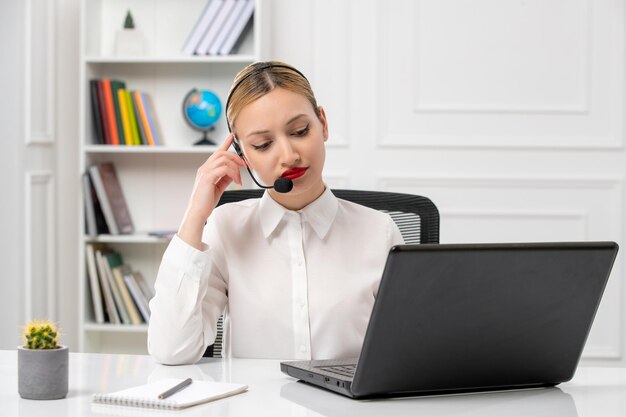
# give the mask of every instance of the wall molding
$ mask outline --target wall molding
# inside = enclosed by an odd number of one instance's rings
[[[48,319],[53,320],[57,317],[56,298],[57,287],[55,278],[56,274],[55,260],[56,256],[54,249],[55,225],[56,212],[55,207],[55,184],[53,171],[33,171],[25,173],[25,186],[24,203],[25,213],[24,236],[24,298],[24,313],[27,320],[38,318],[33,316],[35,312],[33,299],[37,287],[45,286],[45,297],[46,307],[37,311],[44,311]],[[44,229],[37,232],[44,237],[39,243],[33,239],[33,217],[36,212],[42,213],[45,218]],[[45,262],[45,276],[35,276],[33,269],[34,262]],[[39,192],[45,203],[44,207],[35,207],[33,203],[35,195]]]
[[[376,2],[374,6],[376,17],[376,27],[380,27],[381,35],[377,37],[373,52],[377,58],[374,70],[375,77],[376,103],[380,103],[380,119],[375,122],[375,142],[378,149],[424,149],[549,150],[621,150],[625,148],[624,127],[621,118],[624,106],[623,81],[623,34],[624,28],[623,9],[620,5],[614,13],[608,13],[609,6],[586,0],[579,2],[581,17],[585,20],[580,23],[586,32],[581,35],[581,75],[578,81],[581,91],[575,99],[581,102],[573,107],[566,105],[536,105],[500,107],[487,104],[483,107],[450,103],[446,105],[429,105],[417,99],[418,79],[404,69],[394,76],[401,77],[408,84],[398,105],[386,94],[394,78],[387,66],[387,62],[404,58],[396,55],[387,56],[388,50],[396,45],[400,40],[390,39],[388,34],[394,22],[393,9]],[[405,58],[416,72],[419,59],[419,33],[404,41]],[[402,105],[402,115],[410,119],[391,129],[389,112]],[[486,117],[498,118],[499,123],[494,128],[481,122]],[[446,129],[441,118],[445,118],[445,125],[463,124],[468,129]],[[599,23],[608,23],[619,36],[612,36]],[[423,1],[417,1],[410,12],[419,15]],[[518,127],[534,122],[538,121],[537,127],[526,131]],[[573,117],[580,129],[564,128]],[[593,67],[599,67],[605,71],[594,76]],[[429,126],[429,133],[420,130],[419,126]],[[602,22],[598,22],[597,16],[601,16]],[[511,134],[520,131],[519,135]]]
[[[378,187],[409,186],[433,186],[449,188],[456,188],[460,186],[470,186],[484,188],[499,188],[503,186],[521,188],[563,188],[578,189],[582,188],[607,189],[620,188],[623,184],[625,178],[617,176],[511,176],[492,177],[476,175],[453,176],[449,175],[429,174],[414,176],[388,174],[378,175],[377,182]]]
[[[26,146],[51,145],[55,143],[55,70],[55,22],[56,0],[25,0],[24,48],[24,134]],[[33,123],[33,88],[34,80],[42,75],[44,91],[38,92],[44,97],[45,107],[44,114],[39,116],[43,122],[43,130],[38,130]],[[35,53],[41,54],[44,64],[36,66],[38,73],[34,73],[33,57]],[[45,44],[36,44],[36,39],[45,39]],[[45,25],[37,24],[37,21],[44,21]]]
[[[610,233],[606,238],[620,242],[624,242],[623,219],[624,189],[624,176],[578,176],[574,177],[550,176],[506,176],[495,178],[478,175],[455,176],[431,174],[410,177],[392,174],[378,176],[378,189],[387,191],[408,192],[412,190],[427,189],[464,190],[480,190],[487,193],[497,193],[501,190],[534,190],[545,194],[546,190],[554,190],[562,195],[575,195],[579,204],[570,205],[563,201],[544,207],[540,204],[529,208],[519,207],[505,201],[497,207],[489,207],[489,203],[485,201],[483,210],[480,202],[473,201],[471,207],[466,209],[457,199],[451,208],[439,207],[441,217],[444,222],[446,217],[476,219],[492,217],[509,218],[565,219],[582,220],[585,241],[597,239],[597,224],[604,231],[600,234]],[[604,304],[603,323],[600,327],[598,335],[606,335],[605,341],[587,345],[583,359],[624,360],[622,344],[626,334],[626,321],[622,312],[626,306],[624,267],[624,259],[623,255],[616,260],[609,286],[612,292],[604,295]],[[594,210],[585,208],[584,197],[591,191],[606,193],[607,199],[612,201],[611,207],[599,207],[596,202]],[[609,212],[609,219],[600,219],[600,217]]]
[[[500,107],[477,107],[459,106],[451,103],[443,106],[436,106],[424,104],[419,99],[420,86],[419,81],[419,77],[415,77],[415,82],[412,91],[415,91],[413,110],[414,113],[457,113],[466,114],[470,113],[477,114],[566,114],[589,114],[590,110],[591,90],[591,70],[592,20],[592,9],[590,0],[582,0],[582,6],[586,11],[584,24],[585,30],[584,38],[586,47],[583,53],[585,57],[582,63],[582,71],[585,83],[581,102],[569,107],[508,107],[504,106]],[[417,70],[419,61],[419,38],[414,42],[417,47],[413,54],[412,65]],[[415,2],[415,22],[419,22],[420,9],[423,2],[419,0]]]

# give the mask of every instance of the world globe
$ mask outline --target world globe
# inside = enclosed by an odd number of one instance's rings
[[[222,105],[217,95],[208,90],[200,90],[194,88],[187,93],[183,101],[183,115],[186,122],[194,129],[202,132],[203,137],[194,144],[197,145],[215,145],[216,143],[208,138],[208,132],[214,129],[214,125],[220,118],[222,111]]]

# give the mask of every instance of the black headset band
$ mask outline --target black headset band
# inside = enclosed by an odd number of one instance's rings
[[[248,73],[239,80],[237,82],[231,89],[227,98],[225,109],[225,116],[229,132],[232,132],[227,113],[228,112],[229,104],[233,94],[242,83],[251,76],[260,74],[263,71],[270,68],[285,68],[290,70],[298,74],[308,81],[304,74],[295,68],[291,66],[283,64],[276,64],[269,62],[264,62],[266,63],[261,63]]]

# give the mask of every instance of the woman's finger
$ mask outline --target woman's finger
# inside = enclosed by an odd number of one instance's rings
[[[230,133],[226,138],[222,144],[223,145],[220,145],[218,149],[221,150],[225,151],[229,149],[229,148],[232,144],[234,139],[234,134],[232,133]]]

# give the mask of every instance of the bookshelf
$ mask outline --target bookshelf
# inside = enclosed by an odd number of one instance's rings
[[[103,243],[122,254],[125,262],[142,274],[151,287],[154,283],[160,260],[169,240],[148,235],[150,230],[175,230],[182,218],[197,169],[216,148],[212,146],[196,147],[191,145],[202,136],[186,124],[182,115],[182,100],[190,89],[195,88],[211,90],[219,96],[223,106],[233,77],[243,66],[264,58],[268,37],[265,33],[269,27],[267,3],[256,0],[252,26],[235,54],[224,56],[186,56],[180,50],[208,0],[81,0],[81,7],[79,95],[79,112],[77,119],[79,131],[79,172],[76,181],[80,185],[80,176],[90,165],[109,161],[114,163],[136,231],[133,235],[101,235],[90,237],[85,234],[82,192],[80,196],[79,237],[79,350],[85,352],[146,353],[147,325],[99,324],[95,320],[86,268],[86,244]],[[148,92],[152,97],[161,128],[163,140],[163,146],[118,146],[94,144],[94,134],[90,97],[89,80],[106,78],[124,80],[128,89]],[[137,28],[143,31],[147,51],[141,56],[115,56],[114,42],[117,29],[122,27],[126,13],[130,9]],[[223,115],[209,136],[218,143],[228,134]]]

